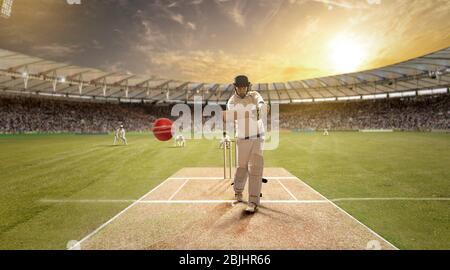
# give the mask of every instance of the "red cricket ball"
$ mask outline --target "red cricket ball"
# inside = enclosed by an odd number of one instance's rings
[[[167,141],[171,139],[172,137],[172,122],[170,119],[164,118],[158,118],[153,124],[153,128],[152,130],[154,135],[158,140],[163,141]]]

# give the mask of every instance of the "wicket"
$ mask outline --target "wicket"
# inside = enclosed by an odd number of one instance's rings
[[[224,143],[223,152],[223,161],[224,167],[223,165],[224,173],[224,179],[232,179],[233,155],[233,151],[234,153],[234,167],[238,166],[237,165],[237,150],[235,141],[231,140],[232,141],[226,142]],[[228,176],[227,174],[228,171]]]

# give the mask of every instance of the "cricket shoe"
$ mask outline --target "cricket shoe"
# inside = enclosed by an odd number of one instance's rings
[[[257,209],[257,205],[254,203],[249,203],[246,209],[245,210],[246,212],[251,213],[255,213],[256,209]]]
[[[235,194],[235,203],[238,203],[243,202],[243,195],[241,194]]]

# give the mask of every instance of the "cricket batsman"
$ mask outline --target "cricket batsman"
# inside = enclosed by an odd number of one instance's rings
[[[236,142],[238,157],[237,168],[234,177],[234,184],[235,198],[237,202],[243,202],[243,192],[247,179],[249,180],[249,195],[248,204],[246,211],[251,213],[255,212],[260,203],[260,197],[262,185],[262,180],[264,164],[263,156],[264,138],[265,129],[264,128],[263,117],[266,117],[269,108],[265,103],[261,95],[255,91],[251,91],[251,84],[246,76],[240,75],[235,78],[234,87],[234,93],[228,101],[227,106],[227,110],[224,114],[224,121],[235,121],[237,133],[237,138]]]

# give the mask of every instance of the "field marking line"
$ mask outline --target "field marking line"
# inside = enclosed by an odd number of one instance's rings
[[[186,181],[181,185],[180,186],[170,197],[168,200],[171,201],[178,193],[188,182],[190,179],[188,179],[190,178],[186,179]]]
[[[224,177],[171,177],[166,180],[183,180],[187,179],[194,180],[226,180],[222,178]],[[299,179],[296,177],[263,177],[269,180],[273,180],[280,179],[280,180],[287,179]]]
[[[68,249],[71,250],[75,248],[80,247],[81,247],[81,244],[87,240],[105,227],[124,213],[142,200],[147,196],[159,188],[165,183],[167,182],[165,179],[164,181],[154,188],[152,189],[137,200],[132,203],[124,209],[114,216],[100,226],[96,229],[83,238],[70,248]]]
[[[291,191],[289,191],[287,187],[277,179],[276,181],[280,184],[287,193],[296,201],[298,201],[298,200]]]
[[[45,203],[132,203],[136,201],[135,199],[78,199],[80,200],[72,199],[42,199],[38,202]]]
[[[229,203],[233,203],[237,201],[233,200],[153,200],[145,201],[147,200],[143,200],[138,203],[143,204],[212,204]],[[264,203],[273,204],[307,204],[324,203],[328,203],[328,201],[324,200],[261,200],[261,204],[266,204]]]
[[[139,200],[141,201],[133,200],[41,200],[41,202],[46,203],[117,203],[132,202],[136,202],[139,204],[205,204],[212,203],[210,204],[219,203],[232,203],[236,200],[204,200],[200,199],[198,200]],[[261,200],[261,203],[292,204],[323,203],[329,203],[325,200]]]
[[[366,225],[351,215],[343,209],[337,205],[332,201],[327,198],[319,192],[313,188],[305,182],[302,179],[298,178],[302,183],[308,187],[314,192],[318,195],[320,196],[342,212],[349,217],[365,228],[374,235],[378,237],[387,243],[394,248],[394,249],[399,250],[398,248],[383,237],[374,231]]]
[[[342,198],[330,199],[328,200],[333,202],[346,201],[408,201],[450,201],[450,197],[437,198],[405,197],[386,197],[382,198],[378,197],[365,198],[361,197],[359,198]],[[133,199],[42,199],[38,201],[41,203],[132,203],[138,201]],[[216,202],[228,202],[228,200],[204,200],[201,199],[197,200],[142,200],[138,203],[156,203],[160,202],[163,203],[172,202],[179,203]],[[272,202],[283,203],[293,203],[297,202],[301,203],[305,202],[328,202],[324,200],[261,200],[261,202],[274,203]]]
[[[347,198],[341,198],[331,199],[329,200],[334,202],[345,201],[450,201],[450,198],[444,197],[441,198],[437,197],[366,197],[368,198],[360,197],[356,197],[352,198],[351,197]]]

